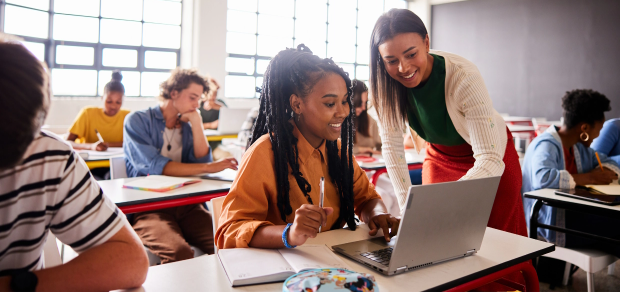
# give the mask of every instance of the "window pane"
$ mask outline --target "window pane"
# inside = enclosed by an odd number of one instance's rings
[[[228,9],[240,10],[243,11],[256,12],[257,10],[257,0],[228,0],[227,5],[228,3]]]
[[[326,40],[327,26],[324,21],[322,22],[317,22],[313,20],[301,20],[297,19],[295,23],[295,46],[302,43],[304,44],[312,50],[314,54],[324,59],[326,52],[326,46],[325,42]]]
[[[358,65],[356,68],[356,73],[355,78],[361,80],[368,80],[369,78],[369,68],[368,66],[364,66]]]
[[[343,26],[347,26],[356,27],[357,5],[356,1],[346,0],[330,0],[329,3],[328,20],[330,24],[335,23],[341,24]]]
[[[400,0],[385,0],[385,9],[384,11],[386,12],[393,8],[405,9],[407,8],[407,4],[406,1]]]
[[[102,62],[103,66],[110,67],[129,67],[133,68],[137,67],[137,56],[138,52],[136,50],[116,49],[108,48],[104,48],[102,55]]]
[[[144,21],[150,22],[170,24],[181,25],[181,7],[182,9],[181,3],[177,3],[168,1],[152,0],[145,0],[144,5]]]
[[[256,13],[239,11],[232,10],[228,10],[227,15],[227,30],[230,31],[249,33],[256,33],[257,16]]]
[[[169,77],[171,73],[157,72],[143,72],[141,82],[141,96],[159,96],[160,94],[159,85]]]
[[[348,64],[338,63],[337,65],[341,67],[344,71],[348,73],[350,78],[353,79],[354,75],[354,65],[352,64]]]
[[[254,58],[237,58],[227,57],[226,60],[225,67],[227,72],[233,72],[244,73],[250,75],[254,74]]]
[[[369,64],[370,58],[369,43],[369,39],[368,41],[364,41],[363,43],[358,44],[356,57],[357,63],[362,64]]]
[[[140,22],[122,21],[118,20],[102,19],[101,22],[101,43],[114,44],[126,45],[141,46],[141,38],[142,26]]]
[[[263,82],[263,77],[257,77],[256,80],[256,87],[261,88],[262,88]],[[258,98],[260,97],[260,93],[256,92],[255,93],[255,97]],[[256,88],[255,89],[256,91]]]
[[[97,43],[98,41],[99,20],[96,18],[62,15],[54,15],[54,24],[53,31],[54,39],[58,40],[75,41],[82,42]]]
[[[7,0],[6,2],[28,7],[34,8],[42,10],[49,10],[49,0]]]
[[[377,19],[380,17],[383,12],[383,1],[369,0],[358,0],[358,19],[361,21],[358,21],[358,26],[361,27],[363,26],[368,27],[372,30],[375,24]]]
[[[270,60],[260,59],[257,60],[256,70],[258,74],[264,74],[270,62]]]
[[[144,23],[143,45],[145,46],[177,49],[180,48],[181,36],[181,26]]]
[[[256,35],[252,34],[238,33],[232,32],[228,32],[227,35],[226,45],[226,49],[227,53],[234,53],[239,54],[254,55],[256,52]]]
[[[25,42],[25,41],[21,43],[36,57],[41,61],[44,61],[45,57],[45,44],[41,43],[33,42]]]
[[[228,98],[250,98],[255,97],[255,78],[251,76],[239,76],[227,75],[225,78],[225,96]]]
[[[10,5],[6,5],[5,10],[4,29],[6,33],[40,38],[47,38],[48,34],[49,14],[46,12],[42,12]]]
[[[323,23],[327,22],[327,6],[326,1],[308,0],[296,0],[295,4],[295,8],[296,12],[295,17],[298,20],[302,19],[307,20],[312,20],[316,22]]]
[[[149,51],[145,51],[145,68],[168,69],[174,69],[177,65],[177,52]]]
[[[60,13],[74,14],[79,15],[99,17],[99,0],[54,0],[54,11]]]
[[[64,45],[57,45],[56,48],[56,63],[60,64],[81,65],[90,66],[94,65],[94,48],[92,47],[66,46]]]
[[[287,37],[292,39],[293,35],[293,18],[285,17],[281,17],[263,14],[258,14],[258,35],[267,35],[279,37],[283,38]]]
[[[142,21],[142,0],[101,0],[101,17],[120,19],[133,20]]]
[[[259,14],[265,14],[274,15],[292,18],[294,15],[294,1],[288,0],[259,0],[258,6],[258,10]]]
[[[279,52],[288,48],[292,48],[293,42],[292,38],[280,38],[276,37],[259,35],[257,42],[257,54],[262,56],[266,56],[273,57]]]
[[[125,96],[139,96],[140,84],[140,72],[134,71],[122,71],[121,73],[123,77],[121,81],[125,88]],[[107,83],[111,81],[111,76],[113,71],[107,70],[99,71],[99,86],[98,95],[101,96],[103,95],[104,88]]]
[[[61,69],[60,69],[52,69],[52,86],[53,94],[57,96],[62,95],[92,96],[96,95],[97,77],[97,72],[94,70]]]

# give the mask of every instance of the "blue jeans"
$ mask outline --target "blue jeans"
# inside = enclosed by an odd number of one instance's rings
[[[409,173],[412,185],[421,185],[422,183],[422,169],[416,169],[414,170],[410,170]]]

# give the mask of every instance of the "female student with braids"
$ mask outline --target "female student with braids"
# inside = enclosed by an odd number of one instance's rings
[[[397,233],[399,220],[389,215],[383,203],[365,174],[352,157],[353,132],[351,94],[351,82],[347,74],[330,59],[321,59],[302,44],[296,49],[284,49],[270,62],[264,77],[260,109],[250,142],[250,147],[245,154],[237,176],[224,202],[220,219],[221,224],[216,234],[216,243],[219,248],[239,248],[244,247],[273,248],[294,247],[317,235],[320,226],[325,230],[342,228],[346,223],[352,231],[356,228],[355,213],[368,224],[373,236],[382,228],[386,241]],[[324,208],[318,207],[320,177],[325,177]]]

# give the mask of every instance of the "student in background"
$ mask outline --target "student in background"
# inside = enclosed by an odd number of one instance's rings
[[[112,80],[105,85],[103,97],[104,103],[104,107],[88,106],[82,109],[71,126],[67,138],[74,149],[80,149],[101,151],[105,151],[109,147],[122,147],[123,143],[123,122],[129,111],[121,108],[125,92],[125,88],[121,82],[122,76],[119,71],[112,72]],[[96,133],[96,129],[100,133],[105,143],[99,143],[99,139]],[[75,143],[79,138],[84,143]]]
[[[240,248],[244,247],[273,248],[290,247],[303,244],[308,238],[315,238],[320,225],[323,231],[342,228],[346,222],[351,230],[356,229],[355,214],[370,226],[372,236],[381,228],[387,241],[396,234],[399,220],[387,214],[386,208],[365,174],[352,157],[352,146],[353,125],[352,121],[351,82],[347,74],[330,59],[320,59],[302,44],[295,49],[284,49],[272,59],[265,74],[259,114],[250,142],[251,146],[245,154],[239,173],[223,203],[220,224],[216,234],[218,248]],[[324,208],[319,207],[320,193],[319,182],[321,177],[325,177]],[[342,146],[339,141],[346,141]]]
[[[137,287],[144,282],[148,268],[148,260],[139,239],[115,204],[105,196],[81,159],[63,139],[41,129],[50,105],[50,82],[47,67],[21,45],[7,41],[0,35],[0,116],[0,134],[3,138],[0,148],[0,236],[0,291],[105,291]],[[50,229],[58,239],[80,253],[76,258],[62,265],[46,269],[42,257],[43,247]]]
[[[610,159],[605,154],[599,153],[603,169],[601,170],[594,150],[589,147],[592,140],[598,136],[604,122],[604,112],[611,110],[610,101],[603,95],[593,90],[574,90],[566,93],[562,100],[564,123],[560,129],[555,126],[549,127],[545,132],[534,139],[527,149],[523,163],[523,182],[522,193],[544,188],[559,189],[572,189],[579,185],[602,184],[609,184],[617,181],[620,170],[617,163]],[[545,224],[576,230],[616,239],[620,239],[620,232],[618,228],[613,228],[620,225],[620,220],[612,220],[607,218],[559,209],[543,205],[539,212],[538,222]],[[584,247],[596,244],[596,248],[620,257],[620,247],[605,243],[601,243],[581,237],[545,229],[538,229],[538,237],[562,247]],[[523,201],[526,218],[530,218],[532,206],[535,200],[524,198]]]
[[[614,160],[618,164],[620,164],[620,118],[614,118],[616,119],[611,119],[605,122],[600,133],[600,136],[593,141],[591,147],[596,151],[603,154],[607,155],[610,159]]]
[[[381,137],[380,139],[377,123],[373,118],[369,116],[367,112],[368,98],[368,89],[365,83],[357,79],[352,81],[353,86],[352,90],[353,94],[353,105],[354,103],[356,117],[354,121],[356,130],[355,133],[353,152],[354,155],[359,154],[381,154]]]
[[[219,124],[219,111],[222,106],[227,107],[223,100],[217,98],[217,93],[220,87],[216,80],[211,78],[209,81],[210,87],[214,89],[206,96],[206,100],[202,101],[199,108],[202,119],[203,127],[206,129],[217,129]]]
[[[232,157],[212,163],[211,151],[205,138],[198,108],[202,96],[210,94],[209,81],[194,69],[183,69],[177,68],[171,72],[170,77],[161,84],[160,104],[145,110],[134,112],[128,115],[125,124],[124,148],[128,177],[152,175],[187,176],[218,172],[228,168],[236,169],[237,161]],[[209,254],[214,252],[212,221],[210,213],[200,204],[189,205],[135,214],[131,223],[145,246],[161,259],[162,263],[167,263],[192,258],[193,254],[190,244]]]

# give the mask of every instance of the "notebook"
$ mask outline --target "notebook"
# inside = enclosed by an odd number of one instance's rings
[[[201,182],[201,179],[175,177],[160,175],[151,175],[126,182],[123,186],[125,188],[148,191],[160,192],[164,192],[179,188],[187,185]]]
[[[620,185],[615,184],[617,185],[587,185],[587,187],[606,195],[620,195]]]
[[[292,249],[268,249],[246,248],[224,249],[218,250],[218,257],[232,286],[238,286],[283,281],[289,277],[299,272],[311,269],[324,268],[332,268],[349,269],[342,259],[334,254],[326,245],[315,245],[308,244]]]
[[[216,180],[233,182],[238,172],[237,170],[227,169],[224,170],[216,173],[206,174],[200,177],[203,179],[209,179]]]

